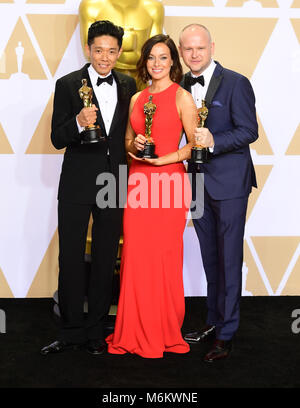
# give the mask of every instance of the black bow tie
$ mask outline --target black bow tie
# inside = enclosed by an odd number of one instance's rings
[[[111,73],[108,77],[102,78],[98,77],[97,82],[97,86],[101,85],[102,83],[106,82],[110,85],[114,84],[113,83],[113,77]]]
[[[188,76],[187,79],[188,77],[188,84],[191,86],[196,84],[197,82],[203,86],[204,86],[204,78],[202,74],[201,76],[197,77]]]

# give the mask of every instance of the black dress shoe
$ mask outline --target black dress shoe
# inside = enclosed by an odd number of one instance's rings
[[[232,349],[232,342],[231,340],[227,341],[221,340],[216,339],[212,348],[204,357],[204,361],[207,362],[211,363],[215,361],[227,358],[230,354]]]
[[[107,345],[104,341],[97,341],[91,340],[87,343],[86,350],[87,352],[91,354],[96,355],[102,354],[106,351]]]
[[[188,342],[189,343],[199,343],[204,341],[209,340],[215,337],[215,326],[209,325],[208,325],[197,331],[193,331],[195,332],[188,333],[184,336],[184,340]]]
[[[57,340],[59,341],[54,341],[54,342],[47,346],[46,346],[40,350],[40,353],[43,355],[53,354],[58,353],[69,350],[76,350],[80,349],[81,345],[77,344],[61,341]]]

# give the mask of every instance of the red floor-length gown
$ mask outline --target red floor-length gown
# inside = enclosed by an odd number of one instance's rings
[[[108,352],[115,354],[134,353],[147,358],[161,358],[164,352],[185,353],[189,351],[189,345],[183,340],[181,331],[185,310],[183,280],[183,234],[186,222],[186,217],[190,202],[190,186],[186,176],[183,163],[176,163],[163,166],[157,166],[134,160],[130,166],[127,205],[124,211],[124,240],[120,276],[120,293],[114,333],[107,337]],[[156,147],[155,153],[160,156],[177,151],[182,129],[182,124],[176,106],[176,93],[179,85],[174,83],[162,92],[153,94],[153,103],[157,106],[151,130]],[[145,134],[145,122],[144,105],[149,99],[149,88],[142,91],[134,105],[130,120],[135,133]],[[175,181],[160,187],[159,194],[159,202],[154,180],[159,176],[167,181],[171,175]],[[146,208],[137,207],[137,201]],[[168,195],[168,184],[171,188]]]

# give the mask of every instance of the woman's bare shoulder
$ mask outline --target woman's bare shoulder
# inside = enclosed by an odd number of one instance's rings
[[[141,91],[138,92],[131,97],[129,110],[131,111],[132,110],[134,105],[138,98],[141,93]]]
[[[186,90],[180,86],[179,86],[177,90],[176,97],[176,101],[177,105],[180,109],[181,110],[191,109],[192,108],[193,110],[196,109],[196,106],[193,98],[191,93]]]
[[[179,86],[177,90],[176,96],[178,101],[182,103],[190,103],[194,104],[194,101],[191,93],[186,90],[180,86]]]
[[[134,94],[131,98],[131,103],[136,101],[139,96],[140,95],[142,91],[138,91],[138,92]]]

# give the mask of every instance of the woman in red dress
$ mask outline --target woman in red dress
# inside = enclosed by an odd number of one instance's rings
[[[160,34],[149,39],[143,46],[141,57],[137,66],[140,78],[146,83],[151,78],[151,85],[132,97],[126,136],[126,150],[133,159],[130,167],[128,185],[127,205],[124,211],[124,240],[120,276],[120,293],[114,333],[107,337],[108,352],[115,354],[134,353],[146,358],[161,358],[164,352],[185,353],[189,351],[189,345],[183,340],[181,332],[185,309],[182,269],[183,265],[183,237],[191,196],[190,187],[183,161],[189,158],[197,122],[197,110],[191,95],[178,85],[182,77],[182,70],[177,49],[172,39],[168,36]],[[137,156],[138,152],[144,149],[145,137],[145,121],[144,104],[148,102],[150,94],[156,107],[152,119],[151,134],[157,158],[140,160]],[[188,143],[179,149],[183,128],[187,136]]]

